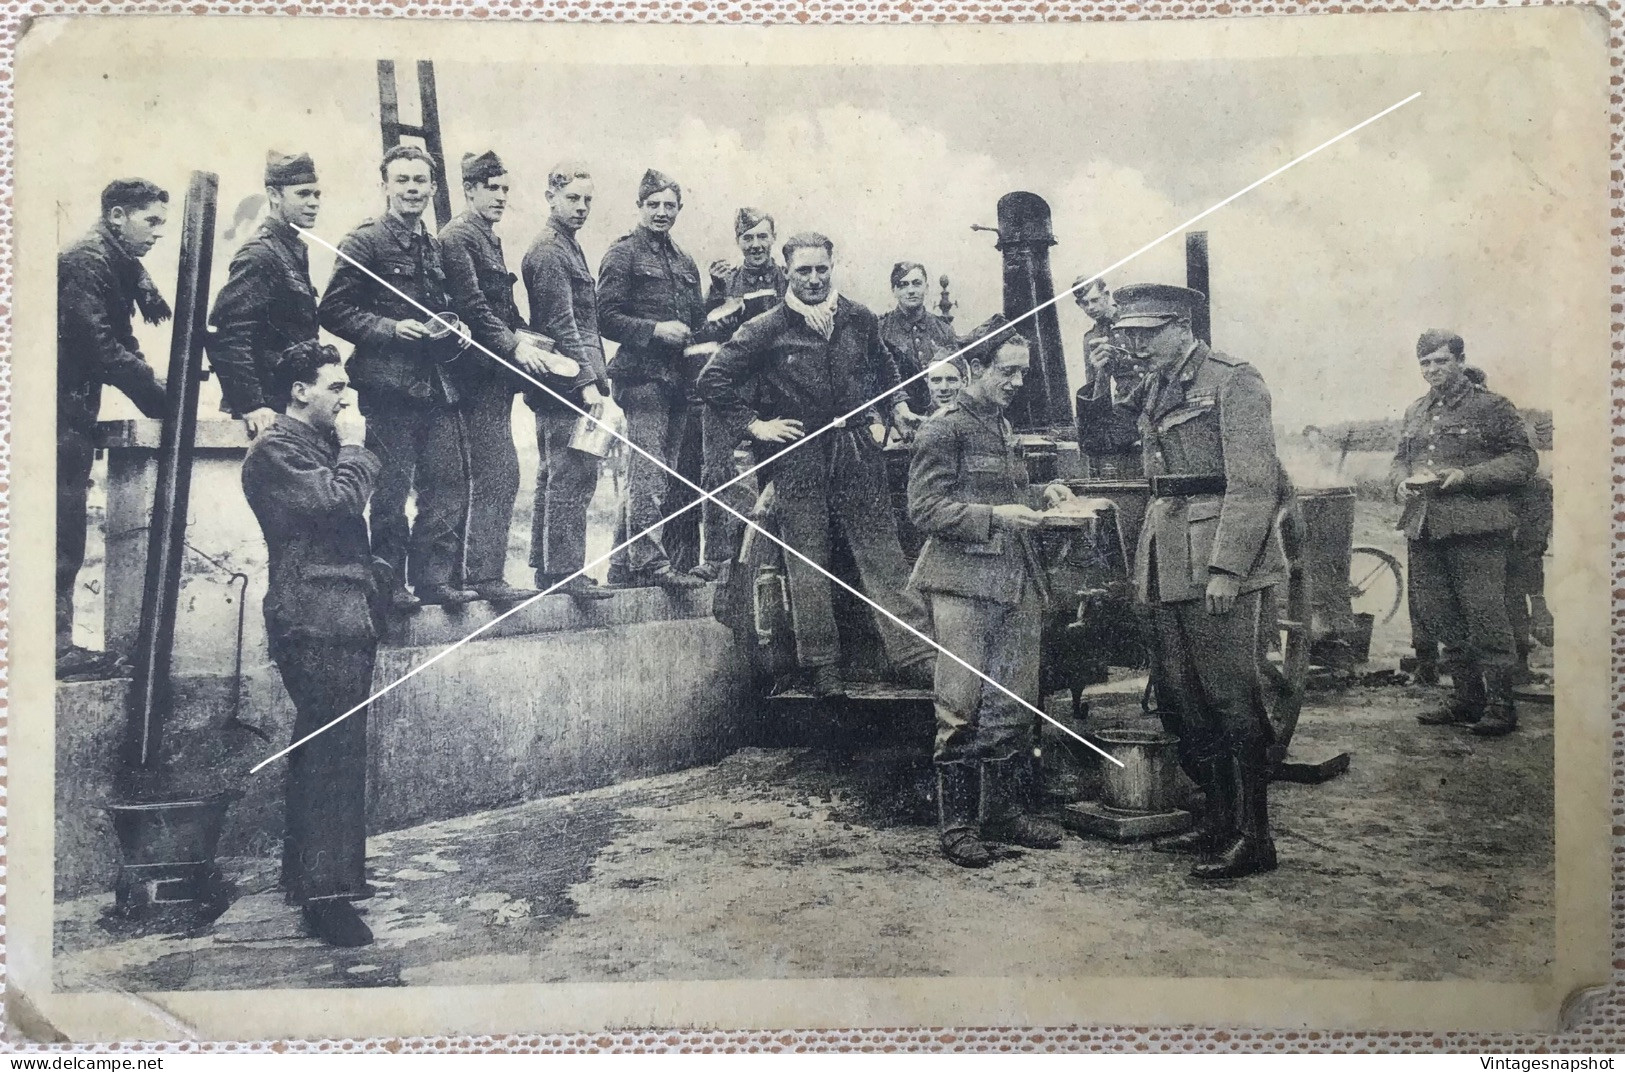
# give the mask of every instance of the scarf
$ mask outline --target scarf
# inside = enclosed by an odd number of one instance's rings
[[[787,290],[784,299],[787,306],[802,317],[811,329],[819,333],[826,341],[832,338],[834,327],[834,318],[839,295],[833,287],[825,301],[816,305],[808,305],[799,300],[792,290]]]

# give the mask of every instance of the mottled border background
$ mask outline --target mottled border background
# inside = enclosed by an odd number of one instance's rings
[[[1563,1033],[1547,1035],[1402,1032],[1221,1030],[1201,1027],[1142,1029],[1131,1026],[1002,1029],[995,1026],[760,1032],[626,1032],[254,1042],[165,1042],[82,1045],[27,1042],[28,1012],[7,1005],[4,1047],[13,1052],[319,1052],[376,1053],[743,1052],[870,1052],[1335,1053],[1611,1052],[1625,1047],[1625,954],[1618,943],[1625,921],[1625,724],[1617,691],[1613,708],[1613,971],[1609,987],[1575,1001]],[[1037,0],[1033,2],[958,0],[710,0],[450,0],[446,2],[273,2],[269,0],[194,0],[188,3],[3,1],[0,5],[0,209],[0,333],[10,354],[11,328],[13,59],[22,28],[31,17],[68,14],[236,14],[633,23],[804,24],[998,24],[1212,19],[1264,15],[1297,15],[1560,6],[1492,0],[1381,0],[1369,3],[1286,0]],[[1625,555],[1618,538],[1625,529],[1625,304],[1625,69],[1625,0],[1607,0],[1611,94],[1610,176],[1613,426],[1614,512],[1612,665],[1617,673],[1625,659]],[[0,497],[11,486],[9,367],[0,384]],[[0,836],[4,833],[6,753],[0,749]],[[4,927],[5,846],[0,840],[0,928]],[[0,554],[10,557],[9,510],[0,522]],[[0,580],[0,612],[9,616],[9,580]],[[9,653],[0,653],[0,686],[8,681]],[[5,732],[6,702],[0,699],[0,735]]]

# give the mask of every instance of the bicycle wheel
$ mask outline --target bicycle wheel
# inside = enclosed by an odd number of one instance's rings
[[[1404,569],[1398,559],[1384,550],[1367,546],[1357,546],[1351,549],[1349,592],[1355,613],[1369,613],[1378,623],[1386,623],[1394,617],[1403,603],[1405,595]]]

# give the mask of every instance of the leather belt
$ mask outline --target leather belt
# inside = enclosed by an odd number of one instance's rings
[[[1168,498],[1216,494],[1224,495],[1227,485],[1223,474],[1168,474],[1150,476],[1150,488],[1153,498]]]

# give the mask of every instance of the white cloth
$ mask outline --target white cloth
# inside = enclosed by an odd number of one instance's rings
[[[825,301],[816,305],[808,305],[799,300],[792,290],[787,290],[784,300],[789,308],[803,317],[807,324],[827,340],[832,337],[834,326],[834,318],[839,295],[833,287]]]

